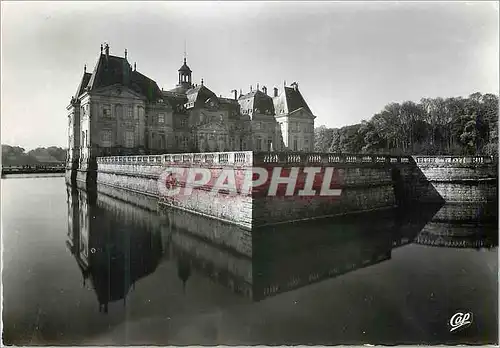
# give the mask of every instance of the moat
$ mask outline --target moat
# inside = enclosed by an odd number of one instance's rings
[[[264,228],[252,232],[252,255],[244,255],[213,244],[190,231],[193,225],[203,226],[216,236],[230,227],[164,207],[156,211],[147,210],[99,193],[94,197],[84,191],[66,186],[64,177],[33,178],[29,177],[2,179],[3,204],[3,319],[4,343],[21,345],[40,344],[120,344],[264,344],[463,343],[497,343],[498,231],[497,207],[490,205],[425,204],[401,209]],[[450,333],[449,320],[458,311],[474,313],[472,326]]]

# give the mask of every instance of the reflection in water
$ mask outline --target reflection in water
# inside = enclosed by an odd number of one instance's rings
[[[83,191],[72,190],[68,188],[69,233],[70,237],[67,243],[72,253],[75,257],[82,273],[84,287],[89,278],[96,293],[99,305],[99,310],[107,313],[109,303],[121,300],[125,303],[127,294],[138,280],[154,272],[163,254],[162,242],[156,215],[143,212],[138,213],[135,207],[129,206],[104,196],[95,202]],[[136,215],[141,213],[141,219]]]
[[[97,296],[100,311],[108,312],[108,303],[121,300],[125,303],[128,292],[138,280],[154,272],[161,260],[174,258],[177,266],[177,274],[185,294],[188,281],[193,272],[199,273],[218,283],[254,300],[258,300],[390,260],[393,249],[412,243],[442,246],[481,248],[489,248],[499,245],[495,226],[487,224],[496,221],[496,211],[488,207],[440,205],[429,205],[402,210],[398,209],[359,216],[322,220],[263,228],[253,231],[251,238],[251,253],[245,255],[209,242],[206,237],[210,235],[218,235],[222,238],[235,238],[246,244],[245,232],[236,227],[183,212],[164,209],[160,213],[148,211],[103,195],[93,199],[84,192],[68,188],[68,236],[67,245],[77,261],[83,276],[85,286],[89,277]]]

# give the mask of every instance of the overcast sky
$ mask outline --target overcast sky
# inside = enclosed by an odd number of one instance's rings
[[[1,142],[31,149],[38,146],[67,146],[67,119],[66,108],[82,76],[84,63],[91,72],[96,62],[102,41],[109,42],[111,54],[122,56],[126,47],[130,64],[137,61],[137,69],[166,89],[173,88],[177,81],[177,71],[182,63],[185,39],[187,43],[188,64],[193,71],[194,82],[198,84],[203,77],[206,86],[219,95],[230,96],[232,88],[249,92],[250,85],[282,88],[284,79],[289,84],[295,80],[316,117],[316,125],[335,127],[352,124],[371,117],[388,103],[431,97],[466,96],[474,92],[498,94],[499,62],[498,6],[494,3],[308,3],[295,2],[281,3],[201,3],[61,2],[54,3],[2,2],[2,59]]]

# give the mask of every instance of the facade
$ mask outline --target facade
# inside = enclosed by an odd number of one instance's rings
[[[233,99],[218,97],[201,81],[200,85],[192,83],[192,72],[185,60],[178,72],[178,85],[167,92],[159,88],[156,82],[140,73],[128,63],[126,50],[124,57],[109,55],[109,45],[101,46],[101,52],[92,73],[85,70],[80,83],[68,107],[68,135],[69,147],[68,162],[81,169],[89,159],[97,156],[191,152],[212,152],[242,150],[267,151],[313,151],[314,117],[295,83],[279,92],[276,87],[272,96],[268,95],[266,86],[244,94],[235,90]]]

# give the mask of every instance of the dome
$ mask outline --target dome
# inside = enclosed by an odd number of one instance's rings
[[[190,73],[192,72],[188,66],[187,65],[185,57],[184,59],[184,63],[178,71],[181,72],[186,72]]]

